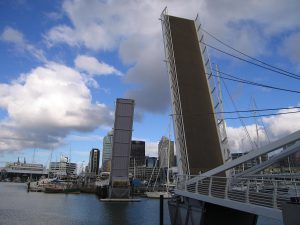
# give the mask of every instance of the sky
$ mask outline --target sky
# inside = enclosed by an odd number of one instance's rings
[[[16,161],[18,157],[29,162],[48,164],[50,160],[57,160],[62,153],[71,157],[72,161],[82,166],[88,163],[89,152],[93,147],[102,150],[102,138],[113,128],[115,102],[116,98],[131,98],[135,100],[135,109],[133,139],[146,141],[146,155],[156,156],[160,137],[169,135],[171,107],[167,68],[164,62],[164,52],[162,32],[159,18],[162,11],[167,5],[169,15],[193,19],[198,15],[203,28],[225,43],[257,59],[300,76],[300,2],[296,0],[266,0],[262,1],[210,0],[128,0],[124,1],[110,0],[45,0],[41,1],[17,0],[0,0],[0,166],[9,161]],[[233,82],[227,80],[222,84],[224,112],[235,110],[225,87],[226,86],[238,110],[275,108],[300,106],[299,94],[281,91]],[[220,71],[234,75],[240,78],[282,88],[300,91],[300,81],[241,61],[208,47],[213,68],[217,63]],[[298,130],[300,126],[300,113],[266,116],[257,119],[245,119],[244,122],[253,142],[262,145]],[[247,151],[251,149],[250,143],[239,120],[229,118],[226,122],[229,145],[232,152]],[[237,54],[206,34],[204,42],[230,53]],[[281,109],[271,113],[291,112],[296,109]],[[227,113],[224,117],[237,117]]]

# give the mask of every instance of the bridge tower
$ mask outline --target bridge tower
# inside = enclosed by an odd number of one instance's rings
[[[134,106],[134,100],[128,99],[117,99],[116,104],[115,114],[113,142],[112,148],[112,152],[111,171],[109,183],[109,198],[113,199],[114,198],[123,198],[128,199],[130,195],[129,181],[128,172],[130,156],[131,145],[132,131],[133,122]]]
[[[227,151],[228,151],[224,120],[221,118],[222,114],[215,115],[215,111],[220,111],[221,102],[210,66],[210,62],[206,52],[207,50],[200,45],[197,31],[195,26],[195,21],[167,15],[165,8],[161,16],[163,34],[164,38],[165,54],[168,68],[171,93],[176,149],[180,159],[179,164],[179,170],[181,174],[194,175],[205,172],[218,166],[222,165],[227,158]],[[223,129],[219,128],[221,124]]]
[[[221,102],[218,93],[213,77],[209,59],[206,53],[206,48],[200,45],[202,37],[197,33],[201,27],[196,27],[196,21],[167,15],[167,8],[161,14],[162,29],[164,40],[165,53],[169,76],[173,114],[173,121],[175,133],[175,140],[177,152],[179,159],[179,173],[183,175],[199,175],[199,173],[204,173],[222,165],[226,161],[228,150],[224,119],[219,114],[215,115],[215,111],[220,109]],[[177,201],[169,201],[169,208],[172,225],[187,224],[202,224],[209,225],[222,223],[223,224],[237,224],[252,225],[256,224],[257,215],[215,205],[204,201],[200,201],[186,196],[178,196]],[[225,173],[220,173],[219,176],[225,176]]]

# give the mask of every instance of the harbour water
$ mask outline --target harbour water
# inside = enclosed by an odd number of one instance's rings
[[[118,203],[112,202],[102,202],[93,194],[48,194],[37,192],[26,192],[26,184],[22,183],[0,183],[0,225],[89,225],[159,225],[159,200],[151,199],[141,198],[141,202]],[[259,216],[258,225],[283,225],[278,221],[260,217]],[[170,225],[170,221],[167,208],[167,201],[165,201],[164,208],[164,225]]]
[[[159,225],[159,200],[142,198],[140,202],[117,203],[113,202],[100,202],[95,194],[47,194],[39,192],[26,192],[27,184],[13,183],[0,183],[0,225],[88,225],[150,225]],[[167,207],[167,203],[165,200],[164,221],[164,225],[170,225],[170,222]]]

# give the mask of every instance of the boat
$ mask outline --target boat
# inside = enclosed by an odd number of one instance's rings
[[[44,192],[47,193],[57,193],[74,194],[80,194],[80,190],[78,186],[77,188],[77,185],[64,183],[56,183],[54,184],[50,184],[44,187]]]
[[[30,192],[43,192],[45,187],[46,186],[50,184],[56,180],[56,178],[52,179],[46,178],[42,179],[38,180],[40,181],[32,181],[27,183],[29,193]]]
[[[160,197],[162,194],[164,199],[168,199],[172,197],[172,194],[170,192],[166,191],[155,191],[151,192],[145,192],[145,193],[148,198],[160,198]]]

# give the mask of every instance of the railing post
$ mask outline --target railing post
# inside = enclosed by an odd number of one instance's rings
[[[185,191],[187,191],[187,185],[188,175],[185,175]]]
[[[228,199],[228,194],[229,182],[229,178],[226,177],[225,179],[226,179],[225,193],[225,195],[224,197],[226,198],[224,199]]]
[[[195,193],[198,194],[198,185],[199,181],[196,181],[195,189]]]
[[[273,208],[277,208],[277,187],[278,185],[276,180],[274,180],[274,184],[273,199]]]
[[[212,177],[208,178],[210,179],[209,184],[209,189],[208,192],[209,190],[208,195],[211,196],[212,180],[213,178]]]
[[[250,185],[250,181],[251,180],[247,179],[247,183],[246,196],[246,203],[249,203],[249,193]]]

